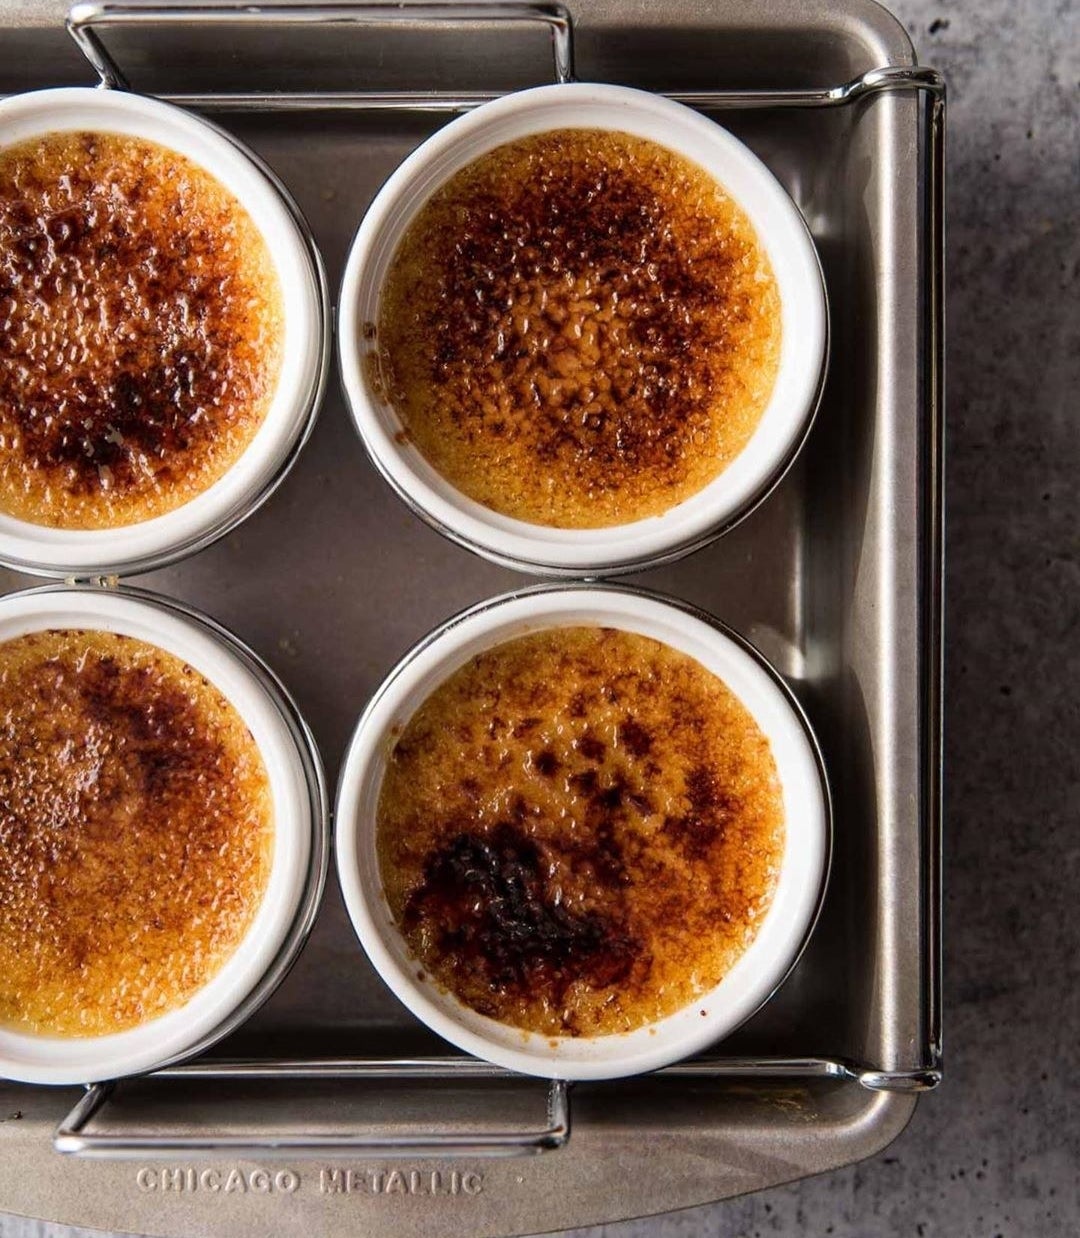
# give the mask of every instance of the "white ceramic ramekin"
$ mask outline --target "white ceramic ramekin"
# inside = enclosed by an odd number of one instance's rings
[[[701,613],[657,596],[625,588],[580,585],[533,588],[485,602],[452,619],[416,646],[389,675],[364,712],[347,750],[337,794],[335,845],[338,875],[348,912],[364,949],[389,987],[416,1016],[452,1044],[509,1069],[532,1075],[570,1079],[612,1078],[653,1070],[699,1051],[735,1029],[771,995],[796,961],[813,926],[824,889],[830,851],[831,821],[828,791],[820,756],[806,719],[779,676],[751,646]],[[685,1008],[652,1025],[624,1034],[554,1038],[522,1031],[478,1014],[426,978],[421,980],[385,898],[376,853],[375,823],[379,796],[395,727],[402,727],[436,686],[478,653],[529,632],[570,625],[597,625],[641,633],[685,652],[720,677],[741,700],[770,741],[781,783],[786,815],[784,852],[775,895],[753,941],[721,983]]]
[[[265,1000],[288,971],[313,924],[324,883],[328,854],[328,809],[321,763],[313,740],[280,682],[236,638],[208,619],[180,605],[138,590],[53,586],[10,595],[0,599],[0,642],[34,631],[70,628],[102,630],[130,635],[176,655],[194,667],[226,696],[246,723],[262,755],[270,781],[274,815],[274,851],[268,885],[250,928],[219,972],[183,1006],[129,1030],[95,1037],[52,1037],[20,1033],[0,1026],[0,1076],[32,1083],[74,1084],[141,1073],[198,1053],[234,1029]]]
[[[179,508],[141,523],[106,530],[64,530],[33,524],[0,513],[0,562],[34,573],[57,576],[121,574],[162,566],[217,539],[256,509],[284,477],[312,427],[326,380],[329,355],[329,303],[322,263],[306,222],[283,186],[261,162],[223,131],[182,109],[136,94],[97,88],[59,88],[27,93],[0,101],[0,148],[55,131],[94,130],[137,136],[177,151],[205,169],[235,195],[264,237],[279,278],[285,310],[285,338],[280,379],[265,420],[239,460],[209,488]]]
[[[728,529],[771,490],[796,455],[810,427],[824,380],[828,327],[824,282],[815,249],[803,218],[776,178],[746,146],[717,124],[686,107],[650,93],[611,85],[563,84],[523,91],[489,102],[444,127],[412,153],[385,183],[362,221],[347,260],[338,306],[338,339],[342,381],[354,421],[374,464],[399,495],[419,514],[447,536],[496,561],[556,576],[625,572],[686,553]],[[782,352],[774,390],[753,437],[736,459],[708,486],[664,514],[612,528],[556,529],[505,517],[468,498],[444,479],[404,437],[397,413],[375,392],[366,359],[377,343],[364,338],[363,324],[377,320],[380,291],[400,239],[427,199],[457,171],[492,148],[521,137],[558,128],[595,128],[621,131],[652,140],[686,156],[711,173],[750,218],[773,266],[782,302]]]

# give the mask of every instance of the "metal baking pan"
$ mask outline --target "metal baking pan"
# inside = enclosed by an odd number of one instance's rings
[[[870,0],[671,0],[655,9],[625,0],[578,0],[569,7],[509,3],[282,7],[81,5],[74,13],[81,50],[64,30],[65,0],[14,0],[0,14],[0,93],[94,80],[85,52],[109,83],[181,100],[211,115],[258,151],[299,200],[336,281],[355,224],[384,177],[450,113],[506,90],[574,75],[669,92],[718,118],[761,155],[802,207],[821,253],[832,310],[832,366],[817,423],[798,462],[760,509],[712,547],[639,578],[714,613],[753,640],[782,672],[817,728],[836,798],[833,875],[821,919],[802,961],[772,1001],[708,1056],[636,1081],[547,1088],[455,1056],[393,1001],[361,954],[332,887],[305,953],[270,1003],[205,1059],[109,1092],[0,1085],[0,1209],[96,1228],[163,1234],[521,1233],[641,1215],[734,1195],[855,1161],[887,1145],[940,1074],[939,1001],[942,81],[917,66],[903,27]],[[332,383],[311,442],[275,499],[214,547],[137,583],[204,609],[247,641],[285,680],[315,732],[332,778],[354,720],[381,677],[412,642],[451,612],[523,581],[445,541],[405,510],[370,468]],[[2,591],[31,583],[0,571]]]

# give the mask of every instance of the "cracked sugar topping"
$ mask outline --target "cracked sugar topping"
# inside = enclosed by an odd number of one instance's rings
[[[34,633],[0,644],[0,1025],[40,1034],[92,1036],[128,1029],[179,1006],[213,978],[244,937],[261,902],[269,878],[274,844],[271,792],[261,756],[240,715],[215,687],[182,660],[140,641],[100,631],[63,630]]]
[[[779,362],[781,326],[779,291],[767,256],[746,216],[704,169],[661,145],[627,134],[594,130],[558,130],[514,141],[486,154],[457,173],[422,207],[398,246],[381,296],[378,324],[366,324],[376,389],[393,405],[415,447],[460,491],[498,512],[536,524],[560,527],[606,527],[664,513],[714,480],[749,442],[771,394]]]
[[[722,681],[689,656],[649,638],[619,631],[578,626],[539,633],[508,642],[473,659],[428,696],[395,741],[380,796],[376,843],[388,906],[423,970],[476,1011],[521,1029],[549,1035],[596,1035],[633,1030],[681,1009],[717,984],[752,940],[772,897],[785,843],[782,794],[770,745],[748,712]]]
[[[219,479],[248,446],[268,412],[281,368],[285,319],[280,286],[266,243],[245,209],[218,180],[183,156],[145,139],[100,132],[58,132],[0,149],[0,512],[36,524],[72,529],[115,528],[159,516],[191,500]]]

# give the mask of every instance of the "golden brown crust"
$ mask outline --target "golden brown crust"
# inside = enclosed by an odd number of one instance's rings
[[[474,1009],[517,1027],[545,1034],[591,1035],[630,1030],[672,1013],[718,983],[752,938],[770,901],[783,847],[783,803],[770,746],[746,710],[721,681],[688,656],[644,636],[595,628],[567,628],[519,638],[475,658],[437,689],[412,717],[395,744],[381,793],[377,822],[380,866],[389,906],[424,971]]]
[[[34,523],[78,530],[132,524],[173,510],[205,490],[231,466],[253,439],[270,405],[281,368],[284,318],[279,281],[266,244],[247,212],[223,185],[188,159],[147,140],[107,133],[54,133],[0,150],[0,512]]]
[[[591,130],[559,130],[508,143],[461,170],[425,204],[398,247],[383,293],[377,327],[378,390],[394,405],[416,447],[457,489],[499,512],[535,523],[564,527],[600,527],[657,515],[700,490],[730,463],[750,439],[771,393],[778,364],[781,322],[778,292],[767,257],[745,215],[702,168],[662,146],[630,135]]]
[[[0,1024],[44,1034],[95,1035],[127,1029],[178,1006],[213,977],[243,938],[261,902],[273,860],[273,819],[269,785],[260,753],[238,713],[216,688],[179,659],[142,642],[101,631],[39,632],[0,644]]]

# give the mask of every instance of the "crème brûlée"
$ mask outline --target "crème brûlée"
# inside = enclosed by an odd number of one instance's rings
[[[415,214],[398,245],[381,289],[377,320],[364,325],[368,381],[401,421],[401,434],[455,489],[496,512],[533,524],[562,528],[610,527],[656,516],[691,498],[725,471],[749,443],[770,400],[779,366],[782,322],[780,295],[768,254],[745,212],[708,171],[674,150],[633,134],[593,129],[559,129],[514,140],[475,159],[448,179]]]
[[[552,1036],[591,1036],[635,1030],[683,1008],[717,985],[752,941],[772,900],[784,848],[784,801],[770,744],[745,706],[717,676],[687,654],[640,634],[596,627],[565,627],[528,634],[477,655],[434,690],[395,737],[381,789],[377,815],[377,850],[386,899],[420,973],[479,1013],[521,1029]]]
[[[33,1034],[88,1037],[130,1029],[182,1005],[215,976],[241,943],[262,903],[274,856],[274,821],[270,784],[259,749],[235,706],[207,679],[176,656],[136,639],[112,633],[69,629],[34,632],[0,643],[0,1027]]]
[[[244,206],[218,179],[182,154],[140,137],[103,132],[56,132],[0,148],[0,513],[29,523],[66,529],[103,529],[130,525],[166,514],[196,498],[221,478],[250,445],[269,411],[278,384],[284,348],[284,304],[277,271],[265,239]]]

